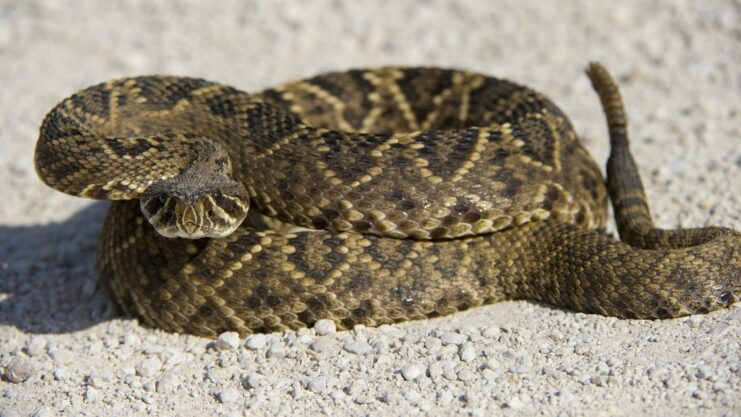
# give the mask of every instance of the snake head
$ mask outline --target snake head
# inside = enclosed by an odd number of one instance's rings
[[[246,217],[249,207],[249,196],[243,184],[223,175],[206,179],[200,178],[185,178],[179,176],[174,178],[157,182],[146,191],[139,202],[143,214],[158,233],[166,237],[177,237],[191,239],[225,237],[235,231]]]

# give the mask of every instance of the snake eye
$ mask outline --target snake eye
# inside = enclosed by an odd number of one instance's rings
[[[209,217],[213,217],[215,214],[214,210],[213,209],[209,209],[207,212],[207,216]]]

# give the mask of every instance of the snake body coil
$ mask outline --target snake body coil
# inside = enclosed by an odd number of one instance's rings
[[[593,63],[587,71],[606,111],[611,141],[606,188],[598,168],[579,141],[567,117],[551,101],[530,89],[502,80],[468,72],[430,68],[386,68],[330,73],[251,95],[221,84],[193,78],[156,76],[121,79],[90,87],[61,102],[44,118],[36,151],[36,169],[43,181],[60,191],[86,197],[113,200],[99,241],[98,266],[101,277],[122,310],[164,330],[214,336],[224,331],[267,332],[312,325],[317,319],[333,319],[341,329],[358,324],[374,325],[432,317],[506,299],[535,299],[574,310],[627,318],[664,318],[711,311],[732,304],[741,292],[741,233],[725,228],[662,230],[654,228],[638,172],[628,148],[627,126],[619,91],[604,67]],[[608,193],[612,201],[622,243],[601,233],[606,221]]]

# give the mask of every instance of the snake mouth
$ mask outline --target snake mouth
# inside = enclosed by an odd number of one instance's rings
[[[190,235],[194,235],[199,231],[203,233],[207,233],[210,228],[202,224],[199,224],[193,221],[187,221],[183,223],[182,228],[183,231]]]

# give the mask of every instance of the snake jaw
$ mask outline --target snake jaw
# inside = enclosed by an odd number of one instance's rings
[[[230,182],[213,187],[203,187],[195,191],[170,188],[167,181],[155,187],[143,196],[140,201],[140,207],[142,212],[152,226],[163,236],[171,238],[179,237],[189,239],[212,238],[219,238],[227,236],[235,231],[246,217],[249,209],[249,197],[241,184],[231,180]]]

